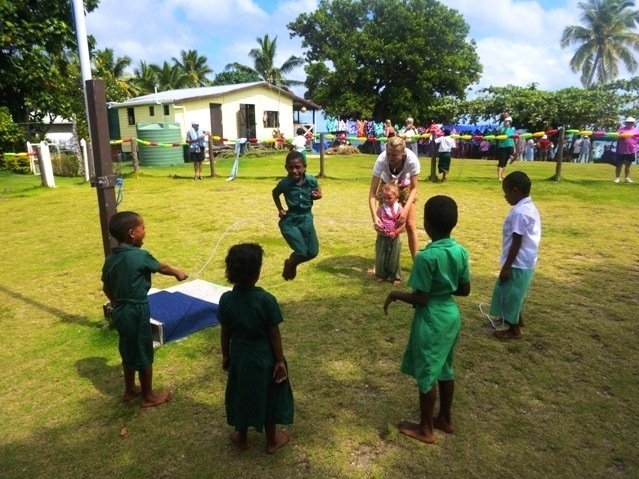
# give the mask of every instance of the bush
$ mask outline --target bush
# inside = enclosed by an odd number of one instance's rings
[[[4,155],[4,162],[7,169],[16,173],[21,174],[27,174],[31,173],[30,162],[28,155]]]
[[[80,176],[80,169],[78,159],[76,155],[72,153],[57,153],[51,155],[52,166],[54,175],[68,177],[75,177]]]

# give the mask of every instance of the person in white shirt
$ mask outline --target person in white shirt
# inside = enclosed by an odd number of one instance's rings
[[[418,154],[418,143],[416,138],[419,134],[418,130],[414,125],[414,119],[411,117],[407,117],[404,128],[400,132],[399,136],[403,138],[406,144],[406,147],[412,151],[417,157]]]
[[[447,176],[449,172],[450,168],[452,149],[456,148],[456,141],[450,136],[451,132],[448,128],[443,130],[444,135],[436,138],[435,142],[438,146],[438,170],[442,175],[441,181],[443,182],[447,180]]]
[[[520,171],[515,171],[506,176],[503,181],[502,187],[506,201],[513,206],[504,221],[502,237],[501,270],[493,291],[490,309],[490,315],[502,319],[507,329],[494,331],[494,336],[500,339],[520,339],[523,325],[522,310],[534,272],[537,261],[541,235],[541,220],[538,210],[530,197],[531,181],[525,173]]]
[[[304,161],[306,161],[306,148],[307,140],[304,134],[304,129],[300,126],[296,131],[296,135],[293,139],[293,149],[301,153],[303,157]]]

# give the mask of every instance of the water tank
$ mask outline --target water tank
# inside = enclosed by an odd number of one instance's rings
[[[136,123],[137,139],[159,144],[177,144],[170,147],[161,145],[157,146],[149,146],[139,143],[139,161],[141,166],[163,166],[183,164],[183,150],[181,144],[183,140],[179,123]]]

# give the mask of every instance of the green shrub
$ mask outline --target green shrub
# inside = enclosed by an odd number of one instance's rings
[[[5,155],[4,160],[7,169],[19,174],[27,174],[31,173],[30,162],[29,157],[25,155],[11,155],[9,156]]]
[[[80,170],[77,156],[72,153],[57,153],[51,155],[52,166],[54,175],[66,177],[75,177],[80,176]]]

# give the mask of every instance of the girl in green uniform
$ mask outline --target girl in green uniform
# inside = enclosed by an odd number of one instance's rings
[[[161,274],[173,276],[180,282],[188,277],[186,273],[159,262],[148,252],[141,249],[145,235],[145,227],[143,219],[135,212],[125,211],[114,214],[109,221],[109,232],[119,243],[110,253],[105,261],[102,272],[103,289],[113,308],[112,316],[119,335],[119,350],[122,360],[125,385],[124,400],[129,401],[142,394],[142,407],[156,406],[170,400],[172,396],[171,391],[166,391],[155,393],[152,388],[153,367],[153,339],[147,295],[151,285],[151,274],[157,272]],[[135,371],[138,371],[141,389],[135,386]]]
[[[311,210],[314,200],[322,199],[322,192],[316,178],[306,173],[306,160],[299,151],[291,151],[286,158],[285,167],[288,175],[278,183],[271,193],[279,215],[279,227],[283,236],[293,251],[285,261],[282,276],[286,280],[295,279],[297,266],[316,257],[319,252],[319,244],[313,221],[313,216]],[[288,210],[284,209],[280,198],[283,194]]]
[[[435,441],[434,427],[448,433],[453,433],[451,415],[454,387],[453,352],[457,342],[461,324],[460,311],[451,295],[466,296],[470,295],[470,276],[467,250],[449,236],[457,221],[457,206],[452,198],[445,196],[434,196],[427,201],[424,208],[424,228],[432,242],[416,255],[408,284],[412,288],[412,292],[391,291],[384,304],[385,314],[391,303],[397,300],[413,305],[415,310],[408,342],[401,365],[401,371],[415,378],[419,391],[420,423],[402,421],[398,427],[401,433],[426,443],[431,443]],[[437,386],[438,382],[440,397],[440,408],[438,416],[433,418],[434,408],[437,397]]]
[[[266,452],[271,454],[290,441],[287,433],[276,429],[276,424],[289,424],[293,423],[294,407],[293,396],[282,346],[278,324],[284,321],[277,301],[274,296],[256,285],[260,275],[263,253],[261,246],[254,244],[239,244],[230,248],[226,258],[226,277],[234,286],[232,290],[224,293],[219,300],[218,316],[221,326],[222,367],[228,374],[225,402],[228,424],[236,428],[229,439],[241,449],[247,449],[249,445],[247,435],[248,427],[253,427],[259,432],[266,430]]]

